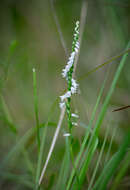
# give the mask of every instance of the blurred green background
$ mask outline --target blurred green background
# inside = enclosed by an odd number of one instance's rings
[[[52,105],[56,100],[58,96],[62,94],[66,87],[65,81],[62,79],[61,72],[65,65],[67,60],[55,22],[54,15],[56,13],[67,49],[68,55],[71,53],[71,46],[75,22],[80,19],[82,0],[58,0],[54,1],[54,9],[52,9],[50,1],[44,0],[16,0],[1,0],[0,3],[0,97],[0,161],[2,165],[12,147],[19,142],[19,140],[31,127],[35,126],[34,101],[33,91],[32,68],[36,68],[37,80],[39,114],[39,119],[41,124],[46,122]],[[101,87],[107,73],[108,73],[108,79],[105,88],[103,100],[106,95],[119,62],[120,58],[105,66],[82,80],[80,80],[80,77],[98,65],[109,59],[111,57],[119,54],[124,51],[130,38],[130,0],[92,0],[88,2],[87,18],[85,23],[85,27],[82,40],[81,50],[76,72],[76,78],[80,86],[80,92],[73,100],[73,111],[77,110],[80,116],[80,122],[87,124],[90,119],[91,114]],[[122,139],[127,132],[130,126],[130,109],[123,110],[119,112],[112,112],[112,110],[126,105],[130,105],[130,56],[128,56],[127,62],[122,72],[115,91],[112,97],[108,112],[102,127],[101,134],[101,143],[106,126],[110,122],[111,128],[107,144],[113,133],[113,129],[118,127],[112,148],[111,153],[115,152],[120,144]],[[20,154],[14,154],[4,165],[0,171],[1,178],[0,183],[0,189],[4,190],[8,189],[12,190],[17,189],[32,189],[25,186],[17,180],[16,176],[22,176],[32,178],[26,166],[24,157],[21,152]],[[59,164],[64,152],[64,145],[63,130],[61,130],[60,136],[56,145],[55,152],[53,155],[48,168],[45,189],[48,188],[49,181],[57,176],[59,169]],[[55,109],[49,121],[53,123],[48,127],[46,145],[43,160],[45,160],[58,120],[60,112],[58,100],[55,105]],[[35,136],[33,135],[26,144],[25,148],[29,152],[29,156],[35,169],[37,154],[37,145]],[[77,151],[84,134],[84,128],[77,127],[74,132],[75,138],[75,151]],[[128,170],[119,189],[130,189],[130,173]],[[67,124],[65,120],[63,126],[66,131]],[[17,130],[17,134],[14,133],[14,126]]]

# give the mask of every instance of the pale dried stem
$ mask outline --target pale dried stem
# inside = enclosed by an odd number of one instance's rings
[[[44,166],[39,180],[39,185],[40,185],[42,180],[47,167],[49,161],[53,150],[58,136],[61,126],[65,113],[65,106],[62,110],[61,108],[61,112],[58,124],[54,135],[50,149],[48,155]]]
[[[60,39],[62,47],[63,47],[66,57],[68,57],[68,54],[66,44],[62,33],[59,21],[57,17],[56,11],[54,5],[54,0],[50,0],[50,4],[54,19],[57,29],[57,30],[59,34]]]

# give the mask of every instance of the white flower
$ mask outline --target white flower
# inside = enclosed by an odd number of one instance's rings
[[[71,115],[72,117],[79,118],[79,116],[77,114],[73,113]]]
[[[65,99],[70,97],[71,95],[71,91],[67,91],[64,95],[60,96],[61,100],[62,103]]]
[[[76,93],[76,89],[73,87],[71,87],[71,93],[74,94]]]
[[[78,48],[75,47],[75,52],[78,53]]]
[[[79,33],[79,21],[76,22],[75,32],[78,33]]]
[[[76,89],[78,86],[78,84],[77,84],[75,79],[72,78],[72,87],[73,85]]]
[[[59,102],[59,105],[61,109],[65,106],[65,102],[61,102],[60,104]]]
[[[72,122],[72,125],[77,126],[79,125],[75,122]]]
[[[73,49],[72,53],[71,53],[66,66],[65,67],[62,71],[62,74],[63,78],[67,78],[66,79],[69,84],[71,83],[70,90],[71,91],[66,92],[64,95],[60,96],[61,101],[60,105],[59,103],[61,110],[65,105],[65,99],[71,97],[71,95],[76,93],[78,85],[74,79],[72,77],[72,72],[74,71],[71,71],[70,76],[70,78],[68,78],[68,74],[70,71],[70,70],[74,64],[75,56],[79,49],[79,44],[78,40],[79,38],[79,21],[77,21],[76,24],[74,36],[74,39],[72,43],[72,51]]]
[[[72,83],[71,92],[72,94],[76,93],[78,85],[74,79],[72,77]]]
[[[79,48],[79,42],[77,41],[75,46],[78,48]]]
[[[65,137],[67,137],[71,135],[70,133],[66,133],[62,135]]]
[[[69,60],[73,61],[75,54],[75,52],[72,52],[70,58],[69,56]]]
[[[72,52],[70,56],[66,66],[65,69],[61,70],[63,71],[62,74],[63,78],[67,77],[67,74],[72,66],[74,62],[75,54],[75,52]]]
[[[77,41],[75,45],[75,48],[74,49],[76,53],[78,53],[79,47],[79,42]]]
[[[35,68],[33,68],[32,71],[35,72]]]

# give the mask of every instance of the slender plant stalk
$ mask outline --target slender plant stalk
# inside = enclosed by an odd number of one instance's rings
[[[105,134],[105,138],[104,138],[102,146],[100,152],[99,156],[97,160],[96,167],[95,168],[92,176],[89,184],[88,190],[91,190],[92,188],[93,183],[96,176],[97,171],[102,157],[106,142],[108,135],[109,129],[110,129],[108,126]]]
[[[112,145],[113,141],[117,131],[118,127],[116,126],[113,131],[110,141],[107,153],[106,152],[105,162],[104,160],[104,165],[106,165],[107,161],[108,163],[109,158]]]
[[[41,183],[45,173],[47,166],[51,156],[53,150],[56,142],[57,137],[59,133],[60,127],[64,117],[65,112],[65,108],[64,108],[61,113],[60,116],[60,117],[57,128],[56,127],[55,135],[54,135],[50,150],[49,151],[47,158],[41,173],[39,180],[39,187]]]
[[[37,88],[36,75],[36,71],[34,67],[33,69],[33,86],[34,100],[34,108],[35,112],[36,124],[37,133],[37,137],[38,151],[40,151],[40,137],[39,124],[38,109],[38,103]]]
[[[42,159],[45,145],[45,141],[47,136],[47,128],[49,124],[50,119],[52,115],[53,114],[58,101],[58,99],[56,99],[53,103],[50,109],[48,116],[48,118],[45,124],[44,123],[44,127],[42,131],[41,140],[40,153],[39,151],[38,158],[36,172],[35,185],[35,189],[39,189],[40,185],[39,187],[39,181],[40,175],[42,164]]]
[[[48,155],[44,166],[42,170],[41,175],[39,179],[39,187],[44,176],[44,174],[46,170],[48,164],[51,157],[51,155],[53,151],[56,141],[58,137],[59,132],[61,127],[62,122],[64,118],[65,112],[65,106],[61,111],[57,127],[52,141]],[[80,28],[82,29],[82,33],[83,35],[83,31],[84,27],[81,25],[80,24]],[[80,20],[85,19],[86,19],[86,18],[85,16],[80,18],[82,19]],[[75,69],[73,73],[73,77],[76,69],[76,68],[75,66]],[[82,21],[81,24],[83,24],[86,22],[84,21]],[[80,13],[82,14],[80,15],[86,15],[85,12],[83,13],[85,14]],[[81,8],[83,9],[81,11],[85,11],[85,9]],[[80,41],[82,38],[82,36],[80,36]],[[78,59],[76,59],[76,64],[78,61]],[[84,0],[82,6],[83,7],[84,5]],[[80,50],[80,45],[82,44],[79,44],[79,48]]]

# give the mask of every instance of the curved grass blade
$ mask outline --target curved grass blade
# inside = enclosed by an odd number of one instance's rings
[[[105,134],[105,138],[104,138],[102,146],[100,152],[97,162],[97,163],[93,172],[93,174],[90,181],[89,185],[88,190],[91,190],[91,188],[93,184],[97,171],[102,157],[106,142],[108,136],[109,128],[108,126],[107,129],[107,130]]]
[[[0,175],[0,176],[6,180],[6,179],[10,181],[14,181],[16,185],[17,183],[23,185],[25,187],[27,187],[33,189],[34,185],[31,181],[27,180],[27,177],[24,177],[20,175],[19,177],[18,175],[7,172],[2,172]]]
[[[32,128],[28,130],[25,134],[18,142],[11,150],[7,155],[5,159],[3,160],[1,164],[0,169],[1,170],[11,158],[12,157],[14,157],[14,154],[21,151],[24,146],[27,142],[30,137],[34,134],[35,130],[36,129]]]
[[[110,153],[113,141],[116,134],[117,128],[116,126],[113,131],[111,139],[109,145],[108,149],[105,160],[104,164],[106,164],[109,158]]]
[[[65,140],[66,144],[65,142],[66,146],[65,149],[65,153],[62,164],[59,175],[58,180],[58,182],[56,188],[58,190],[60,190],[62,186],[62,190],[65,190],[66,188],[66,183],[68,178],[70,165],[70,155],[69,151],[70,147],[69,149],[69,144],[68,137],[64,137],[66,138]]]
[[[126,158],[122,164],[121,168],[117,174],[117,175],[114,180],[111,190],[116,190],[117,189],[119,185],[121,180],[125,174],[129,166],[130,162],[130,152],[128,152],[128,154]]]
[[[2,109],[4,113],[3,117],[1,118],[4,119],[4,120],[7,124],[12,132],[15,134],[17,133],[17,129],[15,125],[13,124],[13,120],[10,113],[8,108],[6,104],[3,96],[1,95],[0,94],[0,98]]]
[[[104,62],[104,63],[97,66],[85,74],[84,74],[80,77],[79,77],[78,81],[82,80],[86,78],[91,74],[100,69],[104,66],[110,63],[112,63],[112,61],[114,61],[122,56],[127,53],[130,52],[130,48],[128,48],[128,49],[118,55],[115,56]]]
[[[89,152],[88,152],[86,160],[85,160],[79,175],[79,184],[75,183],[74,184],[73,188],[72,189],[74,190],[81,189],[81,187],[83,183],[86,173],[87,169],[88,169],[89,163],[90,163],[97,148],[98,142],[98,138],[96,138],[94,142],[90,148]]]
[[[0,168],[1,171],[2,169],[8,162],[9,161],[10,161],[13,156],[14,159],[14,155],[17,153],[21,153],[19,152],[22,151],[25,145],[28,141],[34,134],[36,130],[37,129],[33,127],[31,128],[19,139],[17,144],[12,148],[5,158],[1,163]],[[43,126],[43,129],[46,125],[44,123],[40,125],[41,129]],[[52,126],[53,125],[52,121],[51,123],[48,124]]]
[[[130,146],[130,131],[125,137],[121,146],[118,152],[114,154],[110,161],[107,164],[104,168],[96,183],[93,188],[93,190],[98,190],[96,189],[105,190],[109,181],[115,172],[117,167],[118,167],[120,163],[123,159],[126,153],[127,148]]]

